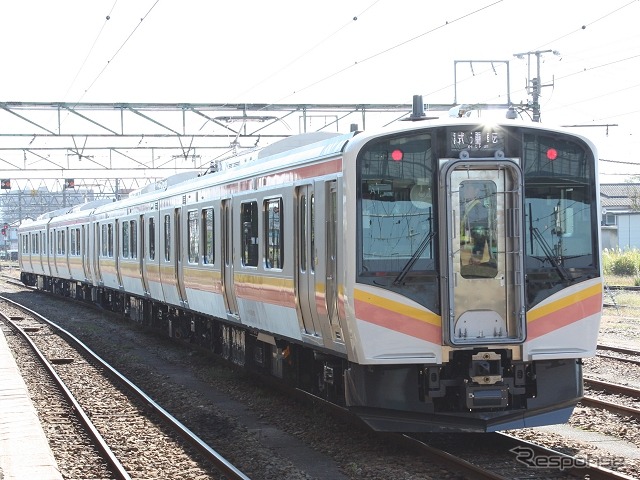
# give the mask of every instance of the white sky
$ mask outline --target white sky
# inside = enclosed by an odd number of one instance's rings
[[[640,175],[640,84],[637,73],[640,69],[640,0],[622,0],[569,2],[565,0],[455,0],[447,2],[420,0],[325,0],[318,2],[281,0],[216,1],[212,0],[5,0],[0,2],[0,73],[0,101],[274,103],[411,103],[413,94],[421,94],[426,103],[454,103],[454,61],[473,60],[478,64],[458,64],[458,102],[506,103],[506,67],[496,63],[496,74],[484,60],[510,61],[511,101],[526,101],[527,61],[514,58],[515,53],[557,49],[561,55],[542,54],[540,71],[543,84],[541,102],[542,122],[551,125],[618,125],[608,127],[575,128],[598,145],[604,181],[624,181],[627,175]],[[534,61],[530,72],[537,74]]]

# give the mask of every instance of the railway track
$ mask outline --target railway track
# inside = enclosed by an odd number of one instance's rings
[[[617,415],[636,420],[640,420],[640,409],[638,405],[640,401],[640,389],[612,382],[585,377],[584,384],[588,391],[580,403],[584,406],[603,409]],[[640,352],[630,348],[607,345],[597,345],[597,357],[616,362],[623,362],[640,367]]]
[[[599,345],[597,347],[596,355],[600,357],[628,363],[640,366],[640,352],[633,349],[609,345]]]
[[[379,437],[384,441],[396,444],[413,451],[450,472],[457,472],[468,478],[491,479],[503,479],[511,477],[496,474],[492,469],[492,465],[487,464],[483,465],[473,463],[437,448],[429,445],[409,436],[393,434],[380,434]],[[300,401],[315,405],[322,404],[323,408],[330,411],[332,417],[340,417],[345,421],[359,426],[364,430],[368,430],[359,419],[346,410],[300,390],[294,389],[290,390],[279,382],[274,382],[273,378],[260,376],[257,380],[269,385],[271,388],[276,387],[282,391],[286,391],[286,395],[294,397]],[[515,455],[511,453],[511,460],[515,460]]]
[[[528,442],[518,443],[514,440],[505,440],[497,434],[456,436],[458,445],[447,450],[446,441],[433,436],[423,439],[400,435],[382,436],[384,444],[399,446],[404,450],[415,452],[415,456],[435,465],[441,465],[444,472],[460,472],[466,478],[515,478],[519,476],[523,478],[585,478],[585,474],[592,478],[630,478],[623,475],[619,475],[593,465],[589,466],[584,463],[590,460],[579,456],[573,457],[551,450],[539,449]],[[556,466],[545,470],[541,466],[553,462],[567,466],[561,470]],[[465,444],[475,447],[482,445],[481,449],[468,448],[466,452],[460,447]],[[493,450],[488,447],[491,443],[498,446]],[[320,399],[311,399],[313,403]],[[438,442],[440,442],[444,448],[440,448]],[[338,416],[331,412],[331,417]]]
[[[634,398],[637,403],[640,391],[612,383],[593,380],[585,379],[584,384],[592,390],[597,390],[603,392],[608,396],[612,396],[613,401],[609,401],[602,397],[598,397],[591,395],[587,395],[579,402],[584,406],[602,409],[626,418],[631,418],[637,421],[640,421],[640,410],[636,407],[621,403],[620,396],[624,396]]]
[[[417,448],[424,448],[428,451],[442,452],[447,456],[470,465],[469,472],[472,478],[502,479],[525,478],[532,480],[575,478],[610,480],[632,478],[596,463],[591,459],[578,455],[574,456],[521,439],[506,433],[497,432],[478,434],[464,434],[464,441],[459,435],[439,434],[418,435],[405,436],[408,440],[416,444]]]
[[[89,469],[96,469],[98,476],[104,475],[99,466],[105,464],[111,478],[126,479],[143,476],[147,477],[184,478],[188,477],[209,478],[248,479],[245,475],[173,417],[137,387],[130,382],[73,336],[38,314],[4,297],[0,297],[3,322],[13,330],[37,357],[57,391],[61,392],[68,406],[57,407],[74,414],[99,457]],[[65,478],[93,477],[97,473],[91,470],[76,477],[69,473]],[[12,343],[17,347],[17,337]]]
[[[628,480],[632,477],[614,471],[598,464],[593,460],[580,455],[573,456],[521,439],[509,434],[497,432],[493,433],[465,434],[411,434],[377,433],[385,442],[419,455],[427,461],[441,465],[449,471],[458,472],[466,478],[493,480],[503,480],[521,478],[545,480],[571,478],[583,478],[593,480]],[[346,410],[300,390],[288,392],[300,401],[317,404],[330,411],[332,417],[340,417],[345,422],[359,425],[360,421]],[[271,380],[261,377],[263,382]]]

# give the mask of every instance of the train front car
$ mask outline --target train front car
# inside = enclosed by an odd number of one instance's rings
[[[345,315],[350,333],[350,364],[345,374],[346,404],[377,431],[491,431],[565,422],[582,395],[581,359],[595,354],[602,305],[596,153],[593,145],[581,137],[537,125],[453,123],[429,126],[426,121],[393,134],[355,137],[345,152],[345,187],[347,204],[356,205],[347,211],[345,246],[354,274],[345,277]]]

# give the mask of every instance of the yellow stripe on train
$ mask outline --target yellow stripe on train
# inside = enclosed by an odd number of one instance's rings
[[[409,317],[419,321],[431,324],[437,326],[441,326],[441,317],[433,313],[382,297],[356,288],[354,291],[354,299],[360,301]]]
[[[592,286],[585,288],[579,291],[542,306],[534,307],[527,315],[527,322],[529,323],[562,309],[585,300],[586,299],[598,295],[602,296],[602,283],[600,282]]]

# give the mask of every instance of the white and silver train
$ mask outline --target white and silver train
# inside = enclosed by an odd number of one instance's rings
[[[265,371],[351,409],[377,431],[491,431],[565,422],[582,395],[581,359],[595,354],[603,294],[600,258],[597,154],[590,141],[568,132],[520,122],[480,123],[466,119],[410,121],[382,131],[326,136],[322,140],[288,149],[286,143],[220,164],[215,172],[171,179],[146,188],[124,200],[91,203],[25,220],[19,228],[21,277],[25,285],[96,303],[175,337],[212,350],[238,364]]]

